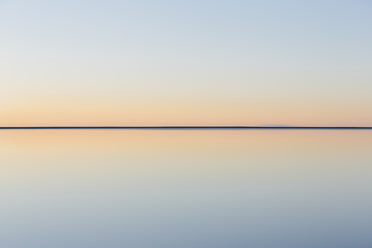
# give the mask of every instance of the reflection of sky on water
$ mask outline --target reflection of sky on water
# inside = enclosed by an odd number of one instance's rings
[[[121,131],[115,130],[45,131],[2,131],[0,135],[1,171],[0,180],[2,204],[1,219],[2,247],[30,248],[62,247],[202,247],[364,247],[372,242],[369,233],[372,227],[372,216],[370,194],[372,188],[371,163],[372,132],[368,131],[285,131],[281,130],[173,131]]]

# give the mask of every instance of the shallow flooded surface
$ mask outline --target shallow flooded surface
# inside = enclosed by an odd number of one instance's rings
[[[120,248],[124,247],[139,248],[223,248],[248,247],[252,248],[343,247],[368,247],[372,242],[372,130],[197,130],[0,130],[0,196],[1,204],[0,219],[0,247],[13,248]]]

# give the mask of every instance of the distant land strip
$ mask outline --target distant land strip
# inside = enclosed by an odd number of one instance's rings
[[[5,126],[0,128],[0,130],[20,130],[25,129],[23,130],[36,129],[151,129],[170,130],[181,129],[185,130],[194,129],[220,129],[218,130],[226,129],[231,129],[229,130],[238,129],[291,129],[289,130],[304,129],[314,130],[318,129],[331,130],[337,129],[335,130],[372,130],[372,127],[366,126],[309,126]]]

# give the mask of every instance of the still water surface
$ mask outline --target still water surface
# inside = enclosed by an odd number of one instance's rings
[[[372,247],[372,131],[318,130],[1,130],[0,135],[0,248],[120,248],[124,247],[137,248],[285,248]]]

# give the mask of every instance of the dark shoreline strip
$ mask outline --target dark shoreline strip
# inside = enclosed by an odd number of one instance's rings
[[[278,129],[284,130],[282,129],[294,130],[299,129],[306,130],[315,130],[319,129],[328,130],[372,130],[372,127],[366,127],[344,126],[345,127],[339,126],[299,126],[295,127],[287,126],[283,127],[253,126],[26,126],[24,127],[19,126],[15,127],[0,127],[0,130],[24,130],[47,129],[107,129],[151,129],[155,130],[156,129],[170,130],[181,129],[185,130],[194,129],[220,129],[218,130],[228,129],[232,130],[237,129],[269,129],[273,130]]]

